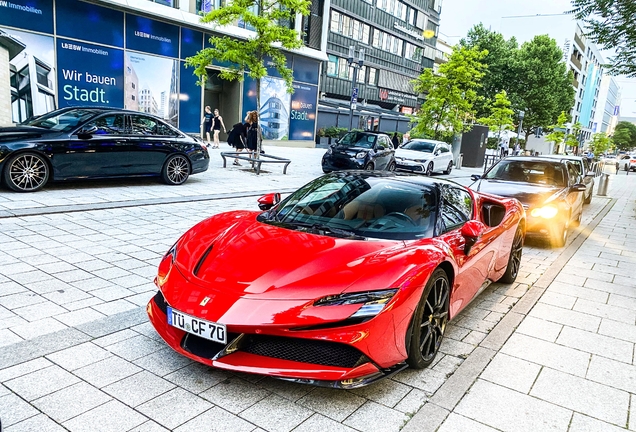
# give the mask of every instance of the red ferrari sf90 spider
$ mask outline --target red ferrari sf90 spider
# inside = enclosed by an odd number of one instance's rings
[[[407,367],[423,368],[431,364],[440,346],[448,320],[453,318],[493,281],[512,283],[518,275],[525,233],[525,213],[519,201],[477,193],[452,182],[392,173],[350,171],[334,173],[315,179],[280,202],[280,194],[268,194],[259,200],[260,211],[232,211],[208,218],[186,232],[162,258],[155,281],[159,290],[147,306],[148,315],[157,332],[176,352],[209,366],[331,387],[350,388],[365,385]]]

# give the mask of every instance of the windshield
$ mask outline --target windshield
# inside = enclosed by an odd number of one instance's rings
[[[61,112],[53,112],[25,122],[24,125],[39,127],[41,128],[63,132],[68,132],[72,130],[77,126],[95,115],[94,111],[82,109],[75,109]]]
[[[348,173],[334,173],[317,179],[301,188],[283,201],[274,209],[259,216],[260,221],[289,228],[344,238],[364,239],[369,238],[405,240],[433,237],[437,208],[437,202],[433,187],[418,185],[393,179],[370,177]]]
[[[429,153],[433,153],[436,146],[436,143],[425,141],[414,141],[409,142],[402,146],[403,149],[418,151]]]
[[[377,138],[377,135],[361,132],[349,132],[338,141],[339,146],[357,147],[366,148],[373,148]]]
[[[565,178],[563,165],[561,163],[548,161],[512,161],[502,160],[491,170],[483,178],[490,179],[501,180],[515,182],[521,182],[561,187],[565,187]]]

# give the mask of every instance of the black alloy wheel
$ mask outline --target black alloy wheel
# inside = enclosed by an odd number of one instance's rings
[[[450,287],[448,278],[445,271],[439,268],[432,274],[425,288],[424,293],[412,320],[411,335],[410,339],[407,343],[409,348],[407,362],[413,368],[421,369],[431,365],[441,345],[449,316],[449,307]]]
[[[434,167],[433,162],[430,162],[427,167],[426,171],[426,175],[430,177],[433,173]]]
[[[373,162],[369,162],[364,166],[364,170],[373,171],[375,168]]]
[[[190,172],[190,164],[188,158],[182,155],[173,155],[165,163],[162,173],[162,179],[166,184],[173,185],[181,185],[188,179]]]
[[[49,178],[49,166],[43,157],[34,153],[22,153],[11,158],[7,163],[4,170],[3,177],[6,184],[11,190],[18,192],[34,192],[40,190],[47,182]]]
[[[565,246],[568,237],[568,233],[570,222],[570,216],[568,215],[567,219],[564,221],[558,233],[558,236],[555,238],[554,243],[556,247],[561,247]]]
[[[509,284],[514,283],[519,273],[524,241],[523,229],[520,225],[516,230],[511,249],[508,264],[505,272],[501,278],[497,282]]]
[[[393,172],[396,170],[396,163],[394,162],[390,162],[387,168],[388,171]]]
[[[453,166],[453,161],[449,162],[448,168],[443,172],[443,174],[448,175],[451,173]]]

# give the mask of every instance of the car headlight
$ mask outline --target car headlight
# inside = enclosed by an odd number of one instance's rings
[[[365,152],[359,152],[356,154],[356,158],[359,159],[364,159],[366,157],[367,153]]]
[[[158,287],[160,288],[164,285],[167,280],[174,263],[176,259],[177,250],[176,242],[164,256],[159,264],[157,276],[155,281]]]
[[[414,161],[418,163],[426,163],[429,161],[425,159],[415,159]]]
[[[314,306],[332,306],[343,305],[362,304],[361,308],[353,314],[350,318],[362,318],[373,317],[380,313],[386,305],[394,296],[398,289],[387,289],[389,290],[374,291],[358,293],[351,293],[328,296],[322,298],[314,302]]]
[[[333,150],[330,146],[327,150],[327,154],[332,154],[333,152]]]
[[[549,205],[542,207],[536,208],[531,211],[531,215],[534,217],[540,217],[546,219],[550,219],[555,217],[558,213],[558,208],[557,208],[553,206]]]

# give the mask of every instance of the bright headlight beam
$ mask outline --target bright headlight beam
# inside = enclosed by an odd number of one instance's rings
[[[553,218],[558,214],[558,210],[556,207],[552,206],[546,206],[544,207],[536,208],[531,211],[531,215],[534,217],[540,217],[545,219],[549,219]]]

